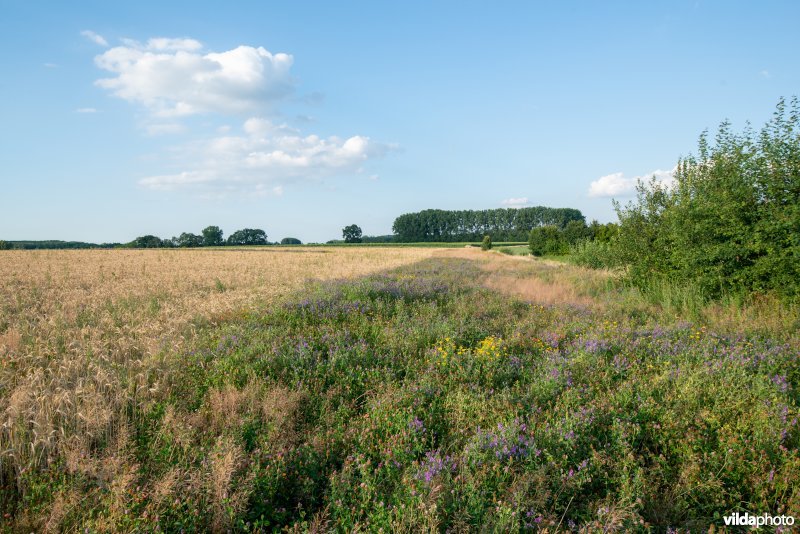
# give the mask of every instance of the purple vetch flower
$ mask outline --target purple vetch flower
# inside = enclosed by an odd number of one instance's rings
[[[630,367],[630,363],[626,357],[620,354],[616,354],[612,361],[612,366],[619,372],[626,370]]]
[[[442,457],[441,453],[437,450],[433,451],[428,451],[425,458],[420,465],[420,469],[416,476],[417,480],[423,480],[429,484],[439,474],[443,472],[454,472],[457,466],[456,462],[449,456]]]
[[[408,426],[410,429],[420,433],[425,431],[425,427],[423,421],[416,417],[411,421],[409,422]]]
[[[533,439],[527,433],[527,426],[517,419],[510,425],[497,424],[497,432],[484,432],[479,427],[475,437],[474,446],[479,450],[491,453],[495,459],[502,461],[520,459],[533,455],[537,458],[541,453],[540,449],[535,449]]]
[[[780,375],[776,374],[770,379],[778,388],[782,392],[786,392],[789,388],[789,384],[786,375]]]

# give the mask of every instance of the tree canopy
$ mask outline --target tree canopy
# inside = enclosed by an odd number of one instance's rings
[[[553,225],[562,229],[571,221],[585,222],[585,218],[579,210],[570,208],[552,208],[540,206],[516,209],[465,210],[451,211],[431,209],[402,215],[396,218],[393,225],[393,230],[397,237],[397,242],[441,242],[480,241],[484,235],[491,235],[494,241],[527,241],[530,230],[536,227],[547,225]]]
[[[268,245],[267,236],[264,230],[258,229],[252,229],[246,228],[241,230],[237,230],[228,237],[227,242],[228,245],[236,245],[240,246],[249,245]]]
[[[343,237],[346,243],[362,243],[362,231],[360,227],[354,224],[352,224],[343,228]]]
[[[224,244],[223,235],[223,231],[217,226],[209,226],[202,230],[203,242],[203,246],[220,246]]]

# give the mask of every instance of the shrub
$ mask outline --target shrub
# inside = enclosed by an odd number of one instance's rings
[[[576,264],[596,269],[615,267],[617,263],[614,257],[612,246],[607,242],[583,240],[570,247],[570,260]]]
[[[485,251],[486,250],[490,250],[492,247],[492,241],[491,236],[487,235],[486,234],[483,238],[481,245],[481,249]]]
[[[555,226],[549,225],[535,228],[530,232],[529,245],[531,252],[534,256],[552,255],[565,254],[568,250],[568,246],[560,230]]]
[[[800,107],[795,97],[788,112],[782,99],[772,119],[757,135],[748,130],[741,134],[731,133],[728,122],[722,123],[712,145],[704,132],[699,140],[699,154],[678,162],[671,188],[655,180],[637,185],[637,200],[623,208],[615,204],[620,223],[615,247],[622,260],[628,265],[631,281],[642,288],[655,278],[667,279],[682,285],[691,282],[704,294],[714,298],[725,295],[767,290],[795,298],[800,292],[800,207]]]
[[[280,242],[281,245],[300,245],[302,244],[301,240],[298,239],[293,237],[284,237]]]

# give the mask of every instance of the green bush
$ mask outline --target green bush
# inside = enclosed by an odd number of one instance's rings
[[[642,288],[656,277],[682,285],[690,283],[710,298],[753,292],[774,292],[794,299],[800,294],[800,107],[795,97],[788,110],[784,101],[780,100],[773,118],[758,134],[748,130],[741,134],[732,133],[727,122],[721,125],[712,144],[705,133],[700,137],[698,154],[678,162],[673,187],[667,187],[653,179],[637,186],[637,199],[623,208],[615,203],[620,225],[614,247],[621,260],[628,265],[630,280]]]
[[[596,241],[583,240],[570,247],[570,260],[576,264],[596,269],[616,267],[617,263],[614,257],[612,246],[608,243],[595,240]]]
[[[558,255],[568,252],[568,244],[559,228],[552,225],[536,227],[530,232],[529,241],[529,247],[532,255],[536,256],[551,255]]]
[[[481,245],[481,249],[485,251],[486,250],[490,250],[492,247],[492,241],[491,236],[487,235],[486,234],[483,238]]]

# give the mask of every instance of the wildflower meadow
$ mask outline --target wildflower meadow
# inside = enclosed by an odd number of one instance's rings
[[[8,529],[48,527],[124,531],[419,531],[472,530],[560,532],[706,530],[728,514],[745,511],[797,515],[800,510],[797,387],[800,370],[796,335],[725,332],[650,308],[633,306],[625,289],[604,283],[605,304],[541,303],[487,288],[483,282],[492,273],[478,251],[473,259],[446,254],[361,278],[315,282],[269,307],[248,309],[203,328],[191,345],[176,351],[165,348],[152,356],[161,363],[149,381],[160,393],[141,396],[133,389],[111,432],[85,437],[90,446],[76,450],[68,442],[20,467],[6,448],[3,458],[3,509]],[[13,399],[5,405],[4,448],[8,447],[9,429],[26,426],[12,417]],[[505,272],[534,277],[528,263],[508,258]]]

